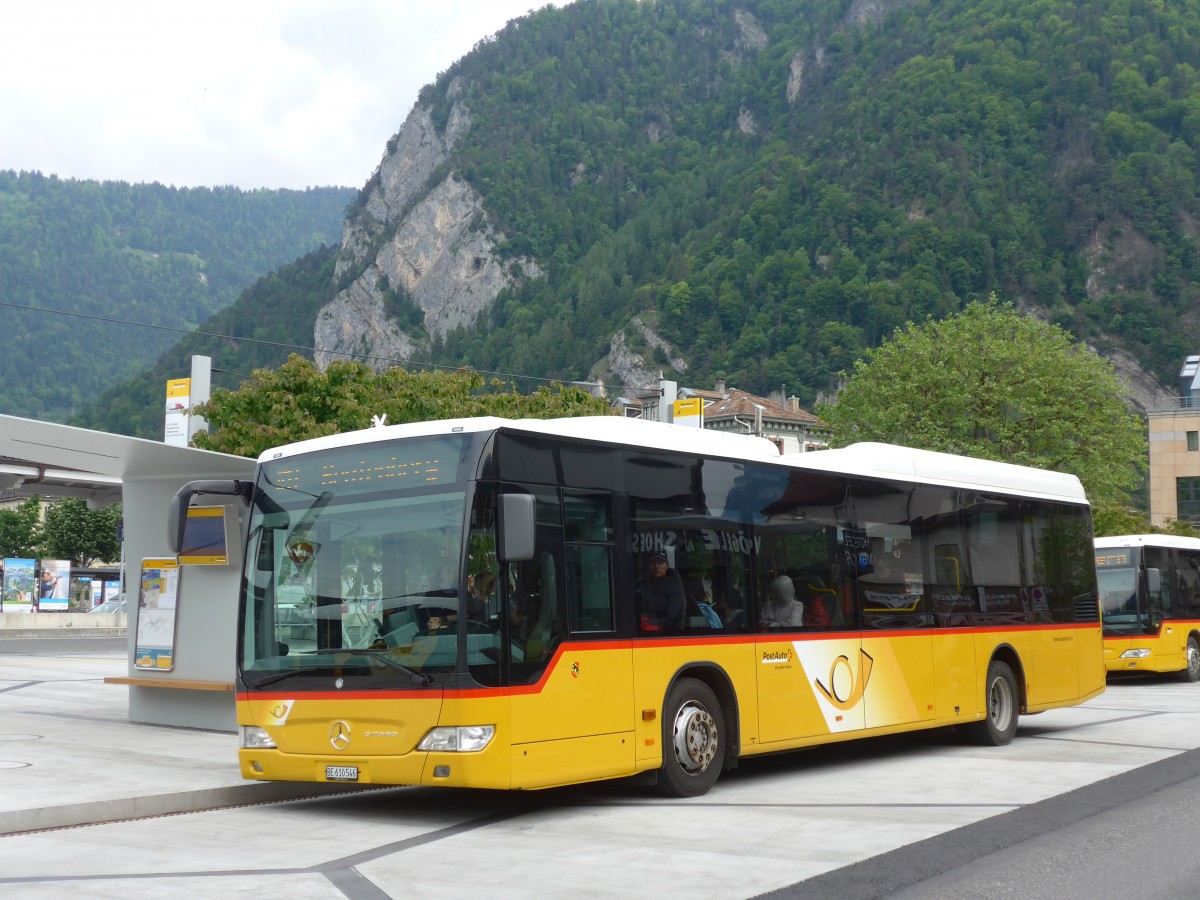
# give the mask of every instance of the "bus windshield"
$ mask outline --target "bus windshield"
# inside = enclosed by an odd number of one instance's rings
[[[466,437],[454,435],[360,445],[261,464],[251,514],[243,587],[239,669],[248,688],[279,682],[288,689],[328,689],[336,678],[346,687],[426,685],[455,670],[463,548]],[[475,637],[471,646],[482,654],[487,638],[497,645],[496,635]]]
[[[1154,613],[1158,611],[1160,598],[1147,596],[1141,569],[1144,553],[1137,547],[1096,549],[1097,582],[1101,605],[1104,634],[1113,637],[1144,634],[1155,630]]]

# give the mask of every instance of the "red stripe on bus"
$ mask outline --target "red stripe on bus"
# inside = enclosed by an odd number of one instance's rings
[[[534,684],[462,689],[409,688],[384,690],[328,691],[240,691],[235,694],[236,701],[291,699],[320,700],[413,699],[432,696],[460,699],[526,696],[540,693],[566,653],[652,648],[698,647],[730,644],[783,643],[874,638],[928,637],[937,634],[953,635],[1051,631],[1090,631],[1098,628],[1098,623],[1063,623],[1050,625],[1002,626],[967,628],[928,628],[900,630],[859,631],[786,632],[770,634],[715,635],[711,637],[666,638],[581,642],[559,645],[539,679]]]

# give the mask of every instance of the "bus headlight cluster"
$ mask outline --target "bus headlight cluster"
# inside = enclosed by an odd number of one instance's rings
[[[277,745],[265,730],[257,726],[240,726],[240,745],[242,749],[274,749]]]
[[[470,752],[483,750],[494,737],[495,729],[493,725],[480,726],[436,727],[429,731],[418,745],[417,749],[424,751],[459,752]]]
[[[1139,659],[1149,657],[1151,650],[1142,648],[1144,649],[1133,649],[1125,651],[1120,658],[1125,659]]]

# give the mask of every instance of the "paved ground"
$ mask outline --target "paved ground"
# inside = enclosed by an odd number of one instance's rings
[[[254,895],[296,898],[469,897],[644,897],[684,894],[702,897],[750,897],[774,891],[781,897],[937,896],[1084,896],[1056,886],[1052,893],[995,891],[1000,854],[1056,847],[1060,860],[1096,863],[1095,831],[1071,832],[1155,793],[1172,800],[1199,784],[1200,688],[1160,678],[1118,683],[1086,706],[1023,719],[1017,741],[1005,748],[972,748],[943,732],[859,742],[746,762],[702,799],[665,801],[634,780],[524,794],[396,788],[283,801],[270,793],[297,787],[245,784],[237,772],[234,735],[128,723],[125,687],[103,684],[104,676],[126,674],[124,640],[0,642],[0,834],[0,894],[7,898],[71,895],[88,897]],[[1127,876],[1147,870],[1144,849],[1126,862],[1113,850],[1105,859]],[[973,893],[959,886],[972,876],[985,878]]]

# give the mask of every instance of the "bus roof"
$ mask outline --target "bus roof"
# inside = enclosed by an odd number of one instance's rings
[[[787,456],[783,458],[788,465],[836,473],[983,489],[992,489],[1006,493],[1080,503],[1087,503],[1086,496],[1079,478],[1072,474],[976,458],[874,442],[861,442],[841,448]]]
[[[316,451],[339,448],[370,442],[422,436],[507,430],[607,444],[705,455],[734,460],[769,462],[784,466],[851,475],[974,488],[1081,503],[1087,503],[1080,481],[1075,475],[881,443],[859,443],[842,448],[781,456],[776,445],[764,438],[680,426],[615,416],[591,416],[553,419],[508,419],[496,417],[462,418],[377,427],[318,438],[266,450],[259,456],[259,463]]]
[[[1136,535],[1128,535],[1101,537],[1097,537],[1094,542],[1096,548],[1105,549],[1139,546],[1148,546],[1168,548],[1200,550],[1200,538],[1193,538],[1163,534],[1140,534]]]
[[[496,417],[462,418],[377,427],[312,439],[266,450],[259,457],[260,462],[321,450],[351,446],[360,443],[422,436],[493,431],[502,429],[602,443],[693,453],[736,459],[779,461],[780,455],[775,445],[766,439],[614,416],[588,416],[556,419],[508,419]]]

